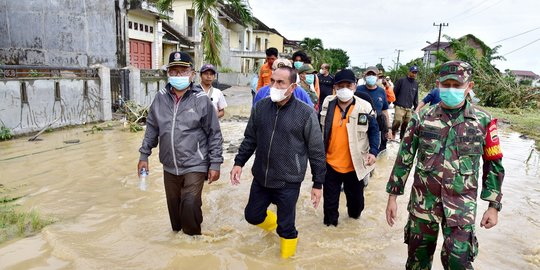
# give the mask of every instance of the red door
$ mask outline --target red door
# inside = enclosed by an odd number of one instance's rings
[[[140,69],[151,69],[152,65],[151,42],[144,41],[138,40],[130,39],[130,61],[132,65]]]

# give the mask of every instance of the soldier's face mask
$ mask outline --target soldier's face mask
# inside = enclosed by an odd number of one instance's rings
[[[442,102],[448,106],[453,108],[458,106],[460,104],[465,100],[465,93],[468,88],[469,88],[469,84],[464,88],[456,88],[452,87],[448,88],[440,87],[440,97]]]

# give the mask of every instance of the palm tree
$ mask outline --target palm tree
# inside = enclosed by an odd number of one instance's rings
[[[221,65],[220,52],[220,48],[222,44],[222,35],[219,29],[219,23],[214,14],[217,14],[219,9],[224,5],[227,5],[233,9],[239,16],[244,24],[245,25],[249,25],[254,22],[250,9],[245,0],[192,0],[192,6],[195,11],[196,17],[201,23],[203,36],[202,41],[204,56],[206,62],[219,66]],[[174,0],[157,0],[157,6],[160,11],[168,10],[171,6]]]
[[[324,49],[323,44],[321,39],[317,38],[311,38],[305,37],[300,43],[300,45],[301,49],[307,53],[307,54],[313,58],[312,60],[312,64],[319,66],[321,64],[319,63],[322,58]]]

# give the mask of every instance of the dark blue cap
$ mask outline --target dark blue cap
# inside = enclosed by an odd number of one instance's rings
[[[410,73],[411,72],[418,72],[418,67],[415,65],[409,68]]]

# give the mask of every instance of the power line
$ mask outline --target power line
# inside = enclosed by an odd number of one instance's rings
[[[475,6],[471,7],[460,13],[448,19],[449,20],[451,20],[461,16],[467,13],[472,10],[477,8],[482,5],[488,1],[490,0],[484,0],[484,1]]]
[[[540,41],[540,38],[537,39],[523,46],[518,48],[503,55],[504,56],[505,56],[519,50],[524,48],[538,41]]]
[[[494,42],[494,44],[497,44],[503,41],[505,41],[522,35],[536,30],[540,29],[540,27],[536,27],[536,28],[529,30],[513,36],[502,39],[498,41]]]

